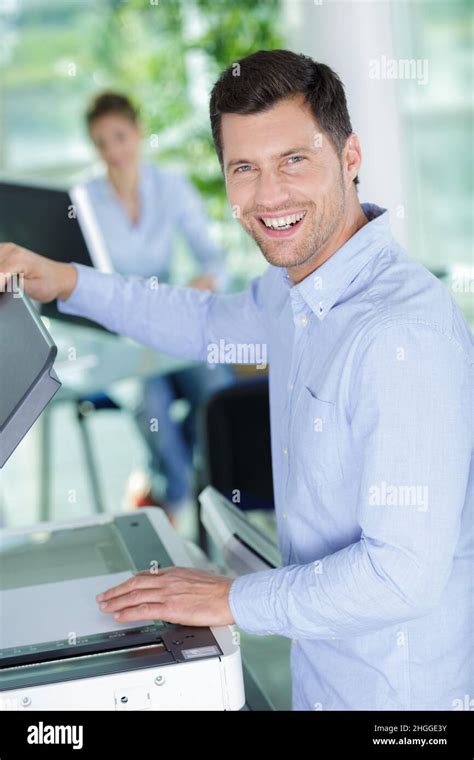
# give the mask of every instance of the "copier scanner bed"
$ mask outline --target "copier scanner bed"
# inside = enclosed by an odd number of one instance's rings
[[[25,530],[3,530],[0,535],[0,687],[2,702],[13,709],[26,703],[35,709],[240,709],[245,701],[239,648],[230,627],[188,627],[150,620],[143,623],[121,624],[100,611],[95,598],[97,594],[121,582],[134,573],[173,565],[192,566],[185,544],[174,531],[161,509],[145,508],[137,512],[90,518],[72,523],[42,523]]]

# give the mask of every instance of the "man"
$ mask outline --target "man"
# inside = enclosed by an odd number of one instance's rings
[[[43,302],[58,297],[65,312],[84,315],[126,335],[173,354],[204,361],[216,342],[268,345],[274,486],[282,568],[231,579],[193,570],[164,568],[158,575],[142,574],[97,597],[102,609],[123,622],[154,618],[194,625],[238,624],[245,631],[260,634],[274,633],[292,638],[293,707],[299,709],[453,709],[472,688],[471,638],[473,529],[472,510],[472,339],[462,315],[442,285],[427,270],[407,257],[390,234],[387,211],[359,201],[355,184],[362,156],[358,139],[352,131],[341,80],[328,67],[288,51],[260,51],[225,71],[213,89],[210,107],[213,136],[225,176],[228,198],[241,224],[257,242],[270,267],[242,294],[226,296],[163,285],[156,291],[143,282],[50,261],[10,244],[0,247],[0,271],[24,274],[26,291]]]

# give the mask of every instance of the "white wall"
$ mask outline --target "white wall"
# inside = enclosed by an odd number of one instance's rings
[[[392,3],[384,0],[325,0],[320,4],[311,0],[283,0],[284,25],[287,35],[287,46],[295,52],[304,53],[334,69],[345,84],[346,95],[353,128],[361,139],[363,159],[360,175],[359,193],[361,200],[373,202],[390,210],[392,230],[399,241],[406,246],[406,225],[403,215],[407,205],[403,187],[401,121],[397,95],[398,80],[374,79],[369,77],[369,63],[371,59],[395,58],[392,21]]]

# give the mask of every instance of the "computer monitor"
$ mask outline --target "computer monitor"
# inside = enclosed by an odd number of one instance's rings
[[[0,181],[0,242],[10,241],[59,262],[75,262],[89,266],[95,266],[102,271],[112,271],[99,232],[94,226],[94,220],[87,202],[87,196],[79,189],[70,193],[62,190],[24,184]],[[60,313],[55,302],[41,306],[41,313],[45,315],[77,322],[97,327],[95,323]]]

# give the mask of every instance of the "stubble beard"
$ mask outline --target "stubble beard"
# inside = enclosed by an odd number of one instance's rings
[[[287,268],[298,267],[308,263],[312,259],[316,260],[343,220],[346,208],[346,202],[345,189],[341,178],[337,185],[336,191],[329,205],[324,197],[319,204],[312,203],[299,209],[306,210],[306,216],[303,223],[305,228],[302,237],[300,234],[294,242],[290,239],[272,240],[266,237],[264,231],[256,232],[249,222],[244,221],[243,226],[247,233],[254,239],[268,263],[274,266]],[[293,208],[299,208],[296,203]],[[252,216],[253,212],[245,216]]]

